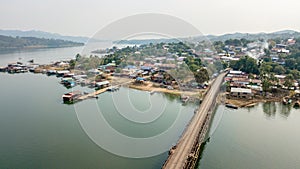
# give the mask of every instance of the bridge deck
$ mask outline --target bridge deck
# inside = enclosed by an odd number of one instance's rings
[[[169,157],[163,167],[165,169],[180,169],[185,168],[187,161],[188,158],[194,147],[196,142],[198,141],[200,132],[202,127],[206,120],[208,114],[209,114],[210,110],[213,105],[222,83],[225,75],[225,73],[221,73],[215,80],[211,86],[205,97],[202,102],[198,110],[191,121],[190,124],[182,136],[177,144],[176,148]]]

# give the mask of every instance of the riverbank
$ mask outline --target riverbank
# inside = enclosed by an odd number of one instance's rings
[[[259,103],[270,102],[279,102],[282,100],[277,98],[265,99],[261,98],[262,99],[243,100],[245,99],[226,99],[226,104],[229,104],[234,105],[238,107],[250,107],[255,105]]]
[[[196,102],[201,101],[207,90],[206,89],[202,89],[188,88],[188,90],[180,90],[178,85],[168,86],[157,83],[150,81],[150,78],[145,77],[145,81],[137,83],[137,80],[129,77],[122,77],[114,76],[111,74],[106,73],[88,74],[90,75],[70,69],[69,64],[70,61],[62,61],[60,62],[56,62],[52,64],[46,64],[42,65],[33,63],[26,64],[26,65],[19,62],[16,63],[8,64],[7,67],[1,67],[0,71],[10,73],[12,74],[17,73],[22,73],[31,72],[37,74],[47,74],[48,76],[55,75],[59,78],[61,76],[61,83],[67,88],[75,87],[77,85],[84,86],[97,89],[97,91],[92,93],[85,93],[80,91],[82,96],[80,100],[84,100],[90,96],[94,96],[98,95],[104,92],[111,86],[121,86],[128,87],[133,89],[151,92],[151,94],[156,93],[164,93],[168,94],[175,95],[182,98],[184,103],[189,102]],[[99,87],[99,83],[104,82],[105,80],[108,84]],[[97,92],[100,88],[101,92]]]
[[[256,105],[256,104],[268,102],[282,102],[283,98],[287,96],[269,97],[257,96],[251,99],[237,98],[230,98],[226,97],[226,93],[222,93],[223,103],[233,105],[239,107],[239,108],[244,107],[251,107]]]
[[[76,107],[62,104],[61,97],[63,93],[72,89],[67,90],[57,83],[58,79],[54,76],[48,76],[41,74],[23,73],[25,74],[16,74],[0,73],[0,77],[2,81],[0,85],[3,90],[1,93],[3,97],[0,103],[1,110],[0,117],[1,127],[0,131],[1,135],[0,146],[1,150],[0,157],[7,160],[0,162],[0,168],[48,168],[71,168],[116,168],[145,169],[160,168],[167,157],[167,153],[162,154],[151,158],[138,159],[122,158],[106,151],[98,147],[94,144],[83,130],[77,118],[77,113],[80,113],[80,108],[83,108],[82,114],[101,111],[103,120],[107,120],[112,127],[117,127],[118,131],[130,136],[140,138],[144,138],[153,136],[167,129],[167,127],[174,124],[174,119],[176,119],[176,130],[173,138],[167,146],[171,147],[173,142],[177,141],[189,120],[194,114],[194,110],[196,106],[192,104],[182,105],[172,98],[162,96],[161,94],[154,94],[150,99],[155,100],[150,108],[147,92],[134,92],[133,89],[126,88],[122,88],[117,92],[113,93],[113,97],[110,93],[102,94],[98,99],[88,100],[78,103]],[[133,123],[120,115],[114,101],[114,98],[120,98],[118,103],[127,109],[132,106],[135,106],[137,112],[129,111],[131,117],[135,116],[139,110],[145,111],[149,114],[153,114],[157,113],[155,107],[159,107],[160,103],[164,103],[164,113],[152,123],[148,125],[140,123]],[[123,103],[123,99],[127,98],[128,92],[134,95],[130,101],[132,104]],[[107,133],[102,137],[110,138],[111,132],[99,131],[101,133]],[[119,140],[111,139],[111,143],[120,144]],[[147,149],[154,149],[157,147],[154,146]],[[49,141],[56,143],[49,145]],[[79,154],[85,155],[83,157],[77,156]],[[54,137],[59,139],[53,141]],[[45,151],[46,148],[52,151]],[[102,131],[104,127],[98,129]],[[21,88],[18,84],[22,84]]]
[[[159,85],[154,83],[147,81],[149,82],[145,82],[142,84],[137,84],[133,82],[133,83],[128,84],[128,87],[134,89],[145,91],[148,91],[154,93],[156,92],[170,94],[180,96],[187,96],[191,98],[189,99],[196,100],[202,100],[202,99],[205,94],[207,90],[205,89],[191,89],[190,91],[186,91],[178,89],[173,89],[163,88],[156,86]]]
[[[298,122],[300,118],[299,110],[290,107],[277,102],[277,103],[271,102],[273,103],[259,103],[253,108],[243,108],[233,111],[222,105],[218,107],[212,125],[210,137],[210,141],[205,146],[200,160],[199,165],[196,169],[208,169],[217,168],[221,169],[258,168],[269,168],[275,169],[290,168],[287,166],[293,166],[295,168],[299,168],[299,164],[297,158],[300,152],[298,131],[300,124]]]
[[[191,88],[187,90],[182,90],[177,86],[170,87],[162,86],[158,83],[153,82],[148,80],[141,83],[137,83],[135,79],[132,79],[128,77],[122,77],[112,76],[109,74],[105,74],[107,75],[102,75],[106,78],[102,80],[108,80],[111,86],[123,86],[138,90],[147,91],[153,93],[164,93],[178,96],[179,97],[188,97],[188,101],[201,101],[205,95],[207,89],[199,89]],[[274,97],[270,98],[260,97],[256,97],[250,100],[249,99],[235,98],[226,98],[226,94],[224,93],[217,98],[218,102],[225,104],[229,104],[234,105],[238,107],[243,107],[252,106],[258,103],[263,102],[281,102],[283,97]],[[69,70],[68,62],[56,62],[59,64],[54,64],[38,65],[34,69],[33,73],[46,73],[50,71],[55,71],[56,73],[63,70]],[[96,86],[92,83],[95,83],[95,77],[90,77],[84,80],[90,82],[84,85],[86,86]],[[70,70],[69,75],[74,74],[74,71]],[[62,63],[66,64],[64,65],[57,66]],[[30,66],[26,67],[28,68],[30,70]],[[76,82],[76,79],[72,80]],[[91,95],[92,93],[86,94]],[[78,82],[77,80],[78,85],[80,85]],[[96,92],[98,96],[98,93]]]

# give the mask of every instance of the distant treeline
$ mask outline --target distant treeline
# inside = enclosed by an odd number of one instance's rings
[[[0,35],[0,50],[14,50],[34,48],[56,48],[65,47],[80,46],[84,45],[83,43],[79,43],[75,42],[62,40],[56,39],[48,39],[32,37],[16,37],[6,36]]]

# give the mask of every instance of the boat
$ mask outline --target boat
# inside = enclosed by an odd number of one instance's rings
[[[0,72],[6,72],[7,71],[7,67],[0,67]]]
[[[64,103],[67,104],[71,104],[78,100],[81,95],[82,97],[82,95],[81,91],[75,91],[67,93],[62,96],[63,100]]]
[[[109,87],[105,90],[108,91],[113,92],[119,90],[119,87],[115,86],[110,86],[112,87]]]
[[[285,97],[287,98],[283,98],[282,101],[282,103],[285,105],[291,104],[292,103],[292,99]]]
[[[55,75],[56,75],[56,70],[47,70],[47,74],[48,76]]]
[[[62,70],[60,71],[56,71],[56,76],[58,77],[62,77],[66,74],[69,74],[71,72],[67,70]]]
[[[300,108],[300,101],[297,101],[295,102],[293,107],[296,108]]]
[[[252,103],[245,106],[246,107],[253,107],[258,103]]]
[[[27,62],[31,63],[34,63],[34,59],[32,59]]]
[[[238,109],[238,106],[231,104],[226,104],[225,106],[229,108],[236,109]]]
[[[150,96],[151,95],[155,94],[156,91],[153,90],[150,92]]]
[[[100,98],[96,95],[91,95],[87,97],[91,98],[95,98],[97,99]]]
[[[183,96],[182,95],[181,100],[183,103],[187,103],[189,99],[189,96]]]
[[[64,85],[64,86],[68,88],[72,88],[72,87],[76,86],[76,82],[71,78],[62,78],[60,83]]]
[[[33,73],[35,70],[35,68],[34,67],[30,67],[29,69],[30,70],[28,71]]]
[[[69,82],[65,82],[64,85],[66,88],[71,88],[76,86],[76,83],[73,81],[67,81]]]

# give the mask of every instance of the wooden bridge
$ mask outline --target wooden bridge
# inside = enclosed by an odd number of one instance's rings
[[[209,127],[209,124],[211,120],[212,112],[215,106],[217,96],[221,85],[225,76],[225,73],[222,73],[216,78],[211,86],[208,91],[201,104],[199,108],[196,112],[194,116],[189,125],[178,142],[175,148],[170,151],[170,155],[165,163],[162,168],[165,169],[181,169],[185,168],[192,169],[194,168],[197,162],[201,147]]]

